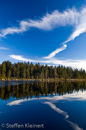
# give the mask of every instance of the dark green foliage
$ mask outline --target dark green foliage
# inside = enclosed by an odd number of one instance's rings
[[[1,78],[4,79],[16,79],[14,78],[19,79],[44,79],[55,78],[70,79],[86,79],[86,74],[85,70],[81,70],[83,69],[80,70],[76,69],[69,68],[71,67],[57,66],[57,67],[45,65],[46,66],[42,65],[41,65],[38,63],[34,65],[33,63],[28,63],[30,62],[26,63],[20,62],[14,64],[10,63],[12,62],[6,61],[1,64],[0,65],[0,80]]]
[[[1,73],[1,64],[0,67],[0,79],[2,74]]]
[[[4,86],[4,83],[3,85],[0,89],[0,97],[2,100],[6,100],[10,98],[11,97],[15,97],[17,99],[23,98],[21,99],[28,98],[26,99],[31,98],[34,96],[39,98],[40,95],[44,96],[45,94],[46,96],[50,94],[53,95],[53,94],[57,95],[60,94],[58,95],[63,95],[67,93],[73,93],[73,91],[82,91],[83,93],[84,89],[86,92],[86,82],[81,82],[82,81],[78,82],[43,82],[29,83],[25,83],[18,85]]]
[[[6,62],[3,62],[2,65],[1,70],[2,74],[1,72],[2,76],[0,77],[5,78],[6,78],[7,73],[6,68]]]

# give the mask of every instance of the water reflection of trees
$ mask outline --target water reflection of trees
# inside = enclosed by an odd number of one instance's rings
[[[72,93],[74,90],[78,92],[79,90],[83,91],[86,90],[86,82],[71,82],[73,83],[69,82],[51,82],[53,83],[45,82],[41,82],[37,83],[23,83],[25,84],[11,86],[3,87],[0,88],[0,98],[4,100],[4,99],[6,100],[10,98],[11,96],[17,98],[17,99],[20,98],[32,98],[33,96],[38,97],[41,95],[43,96],[45,95],[47,96],[49,94],[53,95],[53,94],[57,95],[56,94],[62,95],[68,93]]]

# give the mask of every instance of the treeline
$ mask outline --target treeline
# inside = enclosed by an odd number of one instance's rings
[[[55,78],[61,78],[68,79],[66,78],[70,79],[68,78],[75,79],[86,79],[86,74],[85,70],[81,69],[82,70],[74,69],[73,69],[70,67],[59,66],[55,67],[57,66],[53,67],[54,66],[41,65],[38,63],[34,65],[33,63],[28,63],[30,62],[26,63],[20,62],[12,64],[11,62],[7,61],[6,61],[1,64],[0,65],[0,79],[40,79]]]
[[[68,93],[73,93],[73,91],[77,91],[76,92],[80,91],[84,92],[82,91],[86,90],[86,82],[45,82],[29,83],[25,83],[18,85],[9,85],[6,87],[6,82],[4,82],[5,84],[4,83],[3,87],[0,88],[0,97],[3,101],[4,99],[7,100],[11,97],[18,99],[26,98],[29,99],[27,98],[32,98],[34,96],[40,98],[40,96],[46,96],[50,94],[53,95],[53,94],[57,95],[60,94],[58,95],[63,95],[67,93],[70,94]]]

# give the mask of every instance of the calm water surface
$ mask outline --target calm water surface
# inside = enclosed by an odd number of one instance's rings
[[[13,81],[9,82],[4,81],[0,81],[0,130],[8,129],[8,130],[12,129],[16,130],[17,129],[25,130],[27,129],[36,130],[34,129],[45,130],[86,130],[86,82],[61,82],[49,83],[45,82],[33,83]],[[38,124],[40,128],[35,128],[38,127]]]

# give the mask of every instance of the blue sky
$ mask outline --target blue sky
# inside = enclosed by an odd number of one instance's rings
[[[27,61],[35,63],[39,62],[41,64],[55,65],[59,65],[70,66],[74,68],[81,68],[86,69],[86,0],[78,1],[80,0],[71,0],[73,1],[66,0],[64,3],[64,0],[11,0],[0,0],[0,13],[1,11],[0,20],[0,60],[1,64],[4,61],[8,60],[12,62],[12,63],[20,61]]]

